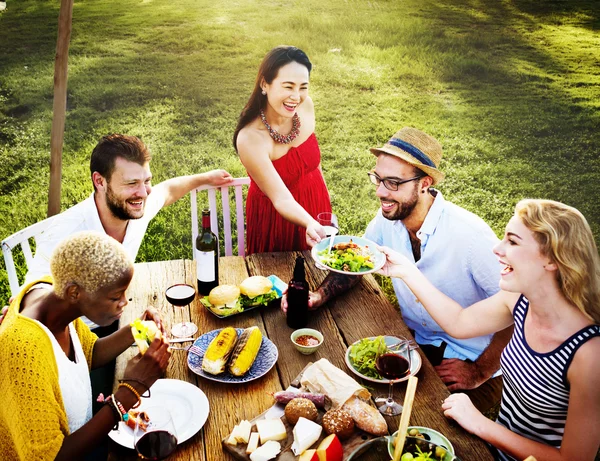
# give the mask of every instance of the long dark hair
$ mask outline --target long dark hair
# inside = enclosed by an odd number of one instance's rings
[[[308,69],[309,75],[312,68],[312,64],[306,54],[298,48],[291,46],[286,46],[282,45],[272,49],[265,57],[261,63],[252,93],[240,115],[238,121],[233,137],[233,145],[237,152],[237,138],[239,131],[260,115],[260,110],[264,108],[267,98],[262,93],[261,84],[263,80],[270,85],[277,75],[280,68],[292,62],[296,62],[304,66]]]

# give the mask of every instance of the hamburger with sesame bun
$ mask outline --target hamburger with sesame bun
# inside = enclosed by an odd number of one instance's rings
[[[208,296],[200,299],[201,303],[211,310],[214,313],[220,316],[228,316],[236,313],[243,312],[243,308],[240,302],[240,288],[234,285],[219,285],[211,290]]]
[[[253,276],[244,280],[239,287],[241,294],[241,303],[243,307],[253,307],[261,305],[266,305],[278,297],[277,293],[273,288],[273,283],[268,278],[261,276]]]

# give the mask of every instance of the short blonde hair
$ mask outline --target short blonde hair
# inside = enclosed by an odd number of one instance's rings
[[[521,219],[527,228],[533,232],[536,240],[540,245],[542,254],[552,260],[558,267],[557,276],[561,290],[565,297],[590,319],[596,323],[600,323],[600,259],[595,241],[590,227],[584,216],[577,209],[561,203],[549,200],[537,200],[527,199],[519,202],[515,209],[515,215]]]
[[[97,232],[85,231],[74,234],[61,242],[55,249],[52,255],[50,263],[50,270],[54,280],[54,293],[63,299],[68,283],[75,283],[91,294],[118,281],[126,271],[133,269],[133,263],[122,245],[110,236]]]

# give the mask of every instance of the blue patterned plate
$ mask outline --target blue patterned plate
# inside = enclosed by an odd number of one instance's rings
[[[189,368],[195,373],[209,380],[226,383],[245,383],[259,378],[266,374],[274,365],[278,358],[278,350],[274,343],[263,335],[262,343],[255,361],[250,369],[244,376],[238,377],[232,375],[227,371],[219,375],[212,375],[202,370],[202,361],[205,353],[210,343],[219,333],[223,329],[217,329],[204,334],[199,337],[195,340],[194,344],[198,349],[189,352],[187,360]],[[239,336],[243,332],[243,328],[236,328]]]

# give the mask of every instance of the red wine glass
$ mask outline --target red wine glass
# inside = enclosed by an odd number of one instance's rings
[[[174,306],[184,307],[189,305],[194,299],[196,295],[196,291],[191,285],[185,284],[177,284],[167,288],[165,294],[168,301]],[[189,321],[184,321],[171,326],[171,335],[178,337],[189,337],[197,332],[198,330],[197,326],[193,323]]]
[[[322,212],[317,215],[317,221],[324,229],[327,237],[332,237],[338,234],[339,228],[337,216],[333,213],[329,212]]]
[[[137,452],[142,460],[163,460],[172,454],[175,450],[177,446],[177,435],[172,415],[166,407],[154,406],[144,410],[148,420],[144,422],[140,417],[136,421],[136,425],[134,431],[134,444]]]
[[[383,396],[375,399],[376,403],[381,404],[378,408],[383,415],[390,416],[394,416],[400,414],[403,408],[402,405],[395,401],[393,397],[393,386],[394,382],[409,375],[411,366],[410,343],[403,338],[394,338],[398,340],[394,345],[393,352],[388,349],[376,357],[376,367],[379,373],[385,378],[389,380],[389,392],[387,397]]]

